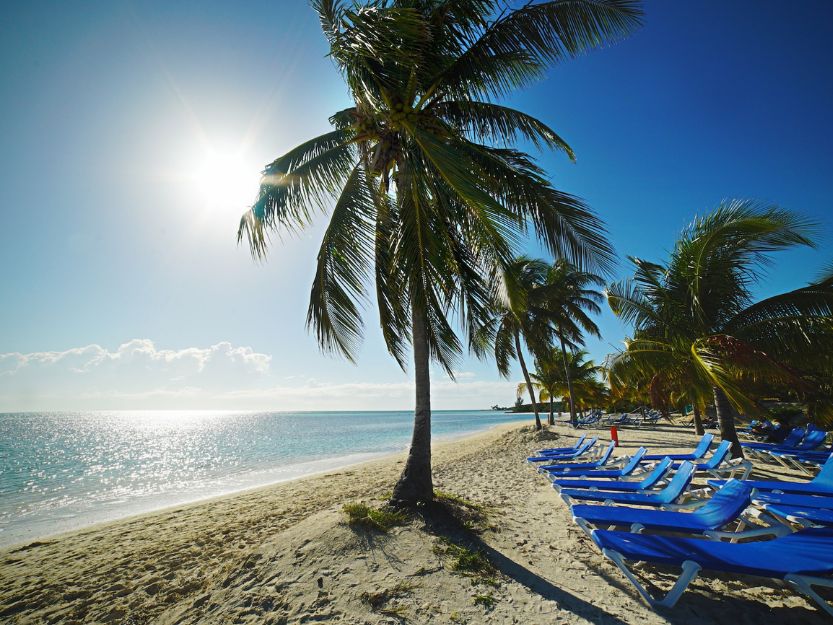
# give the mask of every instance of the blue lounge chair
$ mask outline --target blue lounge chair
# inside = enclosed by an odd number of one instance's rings
[[[580,477],[592,478],[591,482],[599,483],[599,478],[619,478],[631,475],[639,466],[647,449],[641,446],[621,469],[588,469],[571,472],[571,474]],[[561,480],[557,474],[552,473],[550,476],[554,483],[564,481],[578,481],[576,480]]]
[[[824,508],[833,509],[833,496],[827,495],[817,496],[819,495],[793,494],[783,494],[769,492],[765,493],[756,493],[754,496],[754,502],[762,504],[779,504],[790,505],[813,508]]]
[[[593,413],[583,419],[578,419],[576,423],[576,427],[587,427],[599,423],[601,419],[601,415],[597,413]]]
[[[640,425],[656,425],[662,417],[662,413],[658,411],[649,411],[649,413],[640,420]]]
[[[833,455],[826,461],[815,478],[808,482],[759,481],[755,480],[745,480],[746,484],[759,491],[768,491],[801,494],[829,495],[833,497]],[[725,480],[709,480],[708,484],[714,488],[718,488],[725,484]]]
[[[805,527],[818,526],[833,527],[833,510],[824,508],[812,508],[779,504],[768,504],[764,506],[765,511],[782,521],[801,525]]]
[[[793,448],[780,448],[768,450],[765,456],[763,451],[758,450],[757,454],[768,461],[774,461],[787,468],[796,468],[800,470],[807,471],[795,457],[804,455],[807,457],[822,445],[827,435],[827,432],[815,429],[808,431],[801,442]]]
[[[699,463],[695,465],[695,470],[699,472],[706,472],[716,477],[727,473],[731,478],[737,471],[742,474],[741,479],[746,479],[752,471],[753,467],[752,463],[747,460],[742,460],[735,461],[730,458],[731,446],[731,441],[722,441],[718,446],[712,456],[705,463]],[[675,464],[673,468],[679,468],[680,464]]]
[[[627,526],[631,532],[641,532],[645,530],[701,534],[713,539],[729,538],[734,539],[765,535],[781,535],[790,532],[789,528],[777,523],[745,530],[746,520],[741,516],[751,502],[752,490],[737,480],[732,480],[703,505],[692,512],[642,509],[626,507],[590,505],[572,505],[574,521],[587,533],[593,535],[589,525],[600,527]],[[740,521],[737,531],[724,531],[720,529],[736,521]]]
[[[535,451],[536,455],[540,455],[556,453],[566,453],[574,451],[580,448],[584,442],[587,436],[586,434],[582,434],[572,446],[566,447],[552,448],[542,449]]]
[[[581,474],[573,472],[592,470],[604,467],[610,460],[616,445],[615,441],[610,441],[609,445],[601,457],[597,460],[592,462],[576,463],[556,463],[547,465],[539,466],[538,471],[542,473],[559,474],[566,474],[568,473]]]
[[[694,451],[690,453],[680,454],[669,454],[649,455],[644,458],[644,460],[660,460],[667,456],[672,460],[684,461],[685,460],[698,460],[704,457],[711,445],[714,437],[714,435],[710,433],[704,434]]]
[[[579,457],[591,451],[597,442],[598,439],[595,437],[587,441],[579,448],[571,452],[544,454],[527,458],[527,462],[533,463],[544,462],[549,462],[568,461]]]
[[[602,501],[606,503],[615,503],[646,506],[661,506],[672,507],[685,493],[690,485],[694,472],[694,465],[689,462],[684,462],[664,488],[658,491],[643,492],[621,492],[597,491],[586,489],[573,489],[561,488],[560,493],[561,497],[569,506],[573,499]],[[583,516],[575,512],[575,508],[602,508],[602,506],[594,506],[574,506],[574,516]],[[642,512],[636,509],[630,509],[638,512]],[[624,510],[617,507],[616,510]]]
[[[817,603],[828,614],[833,616],[833,608],[814,590],[814,586],[833,587],[833,528],[813,528],[802,530],[770,540],[738,543],[710,541],[700,539],[638,534],[624,532],[595,530],[592,534],[592,538],[604,555],[612,560],[650,606],[673,607],[685,590],[701,569],[784,580]],[[682,567],[681,577],[663,598],[655,600],[627,566],[626,561],[643,562]]]
[[[788,449],[793,448],[800,443],[805,433],[805,428],[797,427],[791,430],[784,440],[778,443],[756,442],[741,442],[742,448],[750,450],[771,450],[780,448],[784,448]]]
[[[625,481],[619,480],[615,481],[600,479],[553,479],[553,488],[559,493],[563,488],[584,489],[595,489],[603,491],[644,492],[656,486],[671,468],[671,460],[666,458],[655,465],[651,472],[641,481]],[[596,478],[596,473],[615,473],[612,471],[596,471],[588,474],[588,478]]]

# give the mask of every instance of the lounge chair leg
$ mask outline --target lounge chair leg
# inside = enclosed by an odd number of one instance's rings
[[[654,599],[625,563],[624,558],[617,551],[603,549],[603,554],[611,560],[634,586],[645,602],[652,607],[660,606],[665,607],[673,607],[691,582],[697,575],[701,568],[699,564],[689,560],[683,562],[681,574],[677,581],[664,597],[658,600]]]
[[[800,592],[812,599],[817,605],[829,615],[833,617],[833,607],[811,587],[815,585],[820,586],[833,587],[833,580],[826,579],[795,574],[791,574],[783,578],[795,587]]]
[[[573,520],[579,527],[587,536],[592,538],[592,531],[589,526],[586,520],[578,517],[574,517]]]

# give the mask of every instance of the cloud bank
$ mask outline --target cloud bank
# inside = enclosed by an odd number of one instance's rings
[[[272,371],[272,356],[226,342],[204,347],[190,347],[183,349],[161,349],[150,339],[133,339],[112,350],[96,344],[59,351],[23,353],[14,352],[0,353],[0,411],[35,410],[138,409],[218,409],[273,410],[408,409],[413,405],[413,385],[409,381],[352,383],[306,377],[281,378]],[[473,372],[456,372],[457,382],[436,374],[432,386],[433,403],[438,408],[485,408],[495,403],[505,403],[514,396],[514,383],[478,380]]]

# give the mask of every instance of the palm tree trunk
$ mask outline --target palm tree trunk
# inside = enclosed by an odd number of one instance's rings
[[[515,344],[518,360],[524,376],[531,402],[535,417],[535,430],[541,430],[542,426],[531,380],[523,357],[520,340],[519,333],[516,329],[514,334]]]
[[[571,423],[573,427],[577,427],[577,422],[575,406],[573,395],[573,388],[569,368],[565,344],[563,339],[559,334],[560,343],[565,371],[565,376],[567,384]]]
[[[412,304],[412,334],[415,377],[415,417],[412,439],[404,469],[395,487],[391,498],[392,502],[402,505],[412,506],[419,502],[431,501],[433,497],[433,490],[431,464],[431,416],[430,393],[429,350],[427,337],[425,313],[417,308],[416,304]]]
[[[705,432],[702,421],[701,415],[698,404],[695,401],[693,404],[693,416],[695,431],[696,434],[702,436]]]
[[[735,420],[736,412],[723,390],[716,386],[712,388],[716,413],[720,429],[721,439],[731,441],[732,445],[732,454],[733,458],[743,458],[744,456],[735,428]]]
[[[549,396],[549,410],[548,425],[552,426],[555,424],[554,415],[554,408],[553,395],[550,391]]]

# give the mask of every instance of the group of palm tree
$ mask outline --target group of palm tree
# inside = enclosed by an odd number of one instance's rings
[[[814,246],[816,225],[778,207],[738,200],[725,202],[704,217],[695,219],[683,232],[664,265],[630,257],[634,270],[633,278],[609,286],[607,296],[613,312],[634,327],[634,333],[623,351],[608,358],[608,375],[613,386],[643,389],[655,405],[692,404],[698,433],[703,431],[699,416],[709,402],[714,406],[722,438],[733,442],[733,456],[743,456],[735,429],[735,419],[739,410],[751,415],[762,414],[761,398],[786,395],[805,404],[812,418],[823,421],[833,419],[833,395],[830,382],[833,377],[833,267],[805,286],[756,301],[751,288],[760,281],[772,253],[797,246]]]
[[[543,169],[517,143],[574,156],[571,147],[545,122],[498,102],[509,93],[545,77],[548,67],[626,37],[641,24],[640,0],[560,0],[518,3],[516,7],[502,0],[313,0],[333,60],[354,102],[329,118],[333,130],[295,147],[266,166],[254,205],[242,218],[238,236],[247,239],[254,254],[266,254],[270,233],[302,230],[321,212],[330,216],[317,257],[307,319],[323,350],[353,359],[363,335],[362,304],[375,301],[386,347],[403,370],[411,353],[415,386],[415,421],[405,468],[393,491],[392,502],[410,506],[432,500],[430,362],[437,362],[451,377],[466,346],[477,355],[493,354],[500,372],[508,376],[512,360],[518,359],[539,425],[535,388],[546,398],[567,394],[571,419],[575,422],[578,401],[590,394],[591,378],[600,384],[595,366],[581,370],[583,335],[599,333],[590,315],[599,311],[601,276],[610,276],[616,257],[601,220],[581,199],[554,188]],[[717,249],[697,238],[721,216],[697,224],[678,251],[680,270],[696,284],[673,311],[657,292],[660,285],[676,298],[684,287],[663,277],[665,269],[641,262],[634,280],[611,289],[610,300],[615,310],[636,327],[635,337],[611,369],[616,380],[652,373],[660,385],[702,401],[710,388],[721,415],[747,397],[734,381],[738,364],[760,345],[748,338],[783,328],[788,334],[770,368],[786,379],[794,363],[782,358],[788,349],[799,346],[805,325],[790,319],[792,300],[748,307],[750,273],[743,263],[786,243],[808,243],[803,226],[778,213],[787,223],[776,233],[750,215],[748,228],[725,233],[724,240],[739,243],[742,254],[716,252],[715,265],[692,268],[702,257],[697,248]],[[517,255],[531,236],[556,260],[553,264]],[[674,366],[666,372],[643,356],[661,344]],[[689,329],[691,358],[683,357],[684,341],[674,330],[686,323],[679,308],[695,322]],[[782,314],[775,326],[762,326],[761,317]],[[523,353],[533,355],[536,373],[529,372]],[[681,384],[690,371],[697,371],[696,383]]]
[[[604,284],[602,277],[578,269],[561,258],[551,265],[542,260],[522,256],[514,259],[503,269],[495,283],[495,292],[491,303],[492,316],[476,329],[472,343],[474,353],[482,357],[491,351],[501,376],[510,377],[512,360],[517,360],[522,372],[535,416],[536,429],[542,428],[535,391],[545,394],[541,399],[550,402],[549,424],[553,424],[553,402],[556,396],[567,398],[572,424],[576,423],[576,384],[586,396],[587,380],[597,371],[593,365],[582,367],[573,351],[583,344],[585,334],[599,336],[599,329],[589,314],[599,314],[602,294],[594,288]],[[524,355],[525,348],[534,355],[536,372],[529,372]]]

